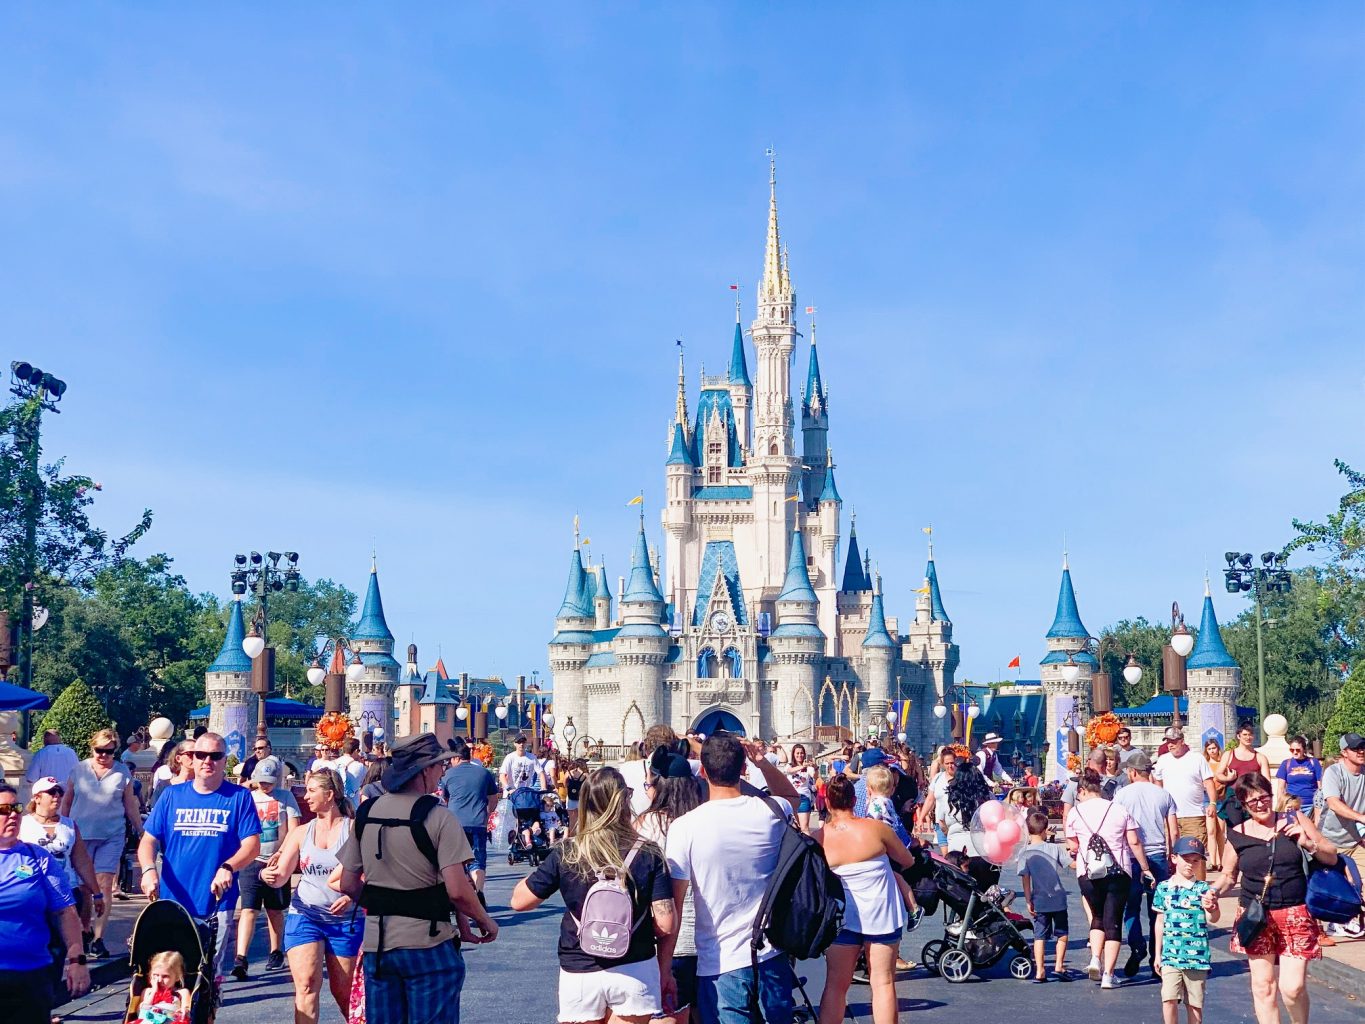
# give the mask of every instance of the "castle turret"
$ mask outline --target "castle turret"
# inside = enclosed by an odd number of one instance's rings
[[[776,603],[778,625],[769,638],[769,647],[778,666],[777,688],[773,695],[769,721],[772,731],[792,735],[810,728],[814,722],[814,696],[825,651],[825,635],[818,624],[818,599],[809,579],[805,542],[799,527],[793,531],[782,589]]]
[[[582,735],[589,735],[589,716],[585,696],[584,668],[591,652],[595,622],[593,607],[584,603],[585,586],[587,577],[576,542],[572,553],[564,599],[555,620],[556,631],[549,644],[549,661],[554,680],[555,705],[563,722],[571,715],[575,717],[575,726]]]
[[[217,656],[206,670],[205,679],[206,694],[210,707],[208,729],[225,737],[228,753],[245,760],[248,741],[256,735],[258,711],[258,698],[251,690],[252,661],[242,647],[245,632],[240,598],[230,602],[225,638]]]
[[[595,588],[593,596],[593,606],[596,629],[603,630],[611,627],[611,611],[612,599],[604,564],[599,564],[595,569]]]
[[[416,643],[409,643],[407,650],[407,659],[400,674],[395,696],[396,709],[395,738],[400,738],[420,732],[420,702],[425,686],[424,677],[418,666]]]
[[[862,643],[863,670],[861,674],[867,696],[867,717],[876,724],[881,720],[887,711],[891,694],[892,663],[896,655],[897,642],[891,635],[886,624],[880,574],[875,575],[872,602],[867,631]]]
[[[827,449],[824,470],[824,477],[818,505],[819,539],[818,549],[813,552],[820,590],[827,592],[828,622],[821,624],[829,636],[833,634],[836,603],[834,595],[838,585],[836,564],[837,560],[842,500],[835,483],[832,452]]]
[[[823,478],[827,477],[828,430],[829,426],[827,390],[821,377],[816,340],[816,326],[813,317],[810,328],[811,336],[807,377],[802,396],[802,469],[803,495],[807,504],[812,506],[821,499]]]
[[[1236,700],[1241,684],[1241,669],[1227,650],[1217,621],[1208,583],[1206,578],[1201,621],[1195,646],[1186,660],[1188,707],[1187,720],[1191,728],[1198,731],[1198,740],[1190,736],[1190,743],[1200,749],[1214,736],[1224,746],[1236,730]]]
[[[394,724],[395,694],[401,667],[393,657],[394,638],[386,623],[378,581],[376,564],[372,564],[360,618],[350,643],[359,656],[365,671],[358,681],[353,682],[348,679],[346,685],[350,715],[359,731],[368,731],[380,726],[390,733]]]
[[[740,306],[737,298],[736,305],[736,318],[728,376],[731,398],[740,446],[747,450],[751,445],[751,411],[753,387],[747,366],[740,315]]]
[[[855,593],[871,591],[871,582],[866,575],[859,548],[856,530],[856,518],[851,522],[848,548],[840,591],[846,593]]]
[[[668,709],[663,706],[664,696],[662,683],[663,667],[670,644],[668,635],[660,624],[664,608],[664,599],[658,588],[651,562],[642,514],[639,528],[631,559],[631,572],[620,600],[622,625],[613,641],[612,650],[620,669],[622,714],[626,716],[624,728],[629,732],[643,722],[645,728],[668,720]],[[625,742],[631,742],[643,736],[628,735]],[[632,705],[639,711],[638,717],[630,710]]]
[[[938,741],[947,741],[952,724],[946,717],[941,721],[931,717],[932,707],[940,701],[952,686],[960,657],[959,649],[953,641],[952,624],[943,608],[934,556],[931,527],[928,554],[923,585],[917,595],[915,620],[909,627],[904,649],[910,664],[907,668],[907,687],[901,687],[912,700],[912,717],[923,735],[931,735]]]
[[[1047,780],[1065,776],[1070,724],[1082,732],[1091,715],[1091,682],[1099,663],[1087,649],[1090,636],[1080,619],[1068,561],[1064,555],[1063,572],[1054,621],[1046,636],[1048,652],[1040,663],[1041,682],[1047,701],[1047,732],[1051,753],[1044,771]],[[1067,682],[1065,670],[1070,662],[1080,669],[1075,681]]]
[[[691,530],[693,485],[696,473],[696,462],[692,454],[692,438],[689,432],[683,353],[680,348],[675,419],[672,429],[670,453],[666,463],[666,500],[662,516],[665,531],[666,563],[668,574],[665,591],[669,600],[681,607],[687,582],[681,554],[683,544]]]

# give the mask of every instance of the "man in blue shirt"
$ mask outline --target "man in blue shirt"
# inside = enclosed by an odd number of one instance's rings
[[[453,815],[459,820],[474,856],[470,877],[481,903],[484,903],[483,890],[487,864],[487,825],[490,815],[497,806],[500,791],[496,778],[483,765],[470,760],[468,747],[461,739],[454,739],[451,744],[454,755],[454,764],[443,776],[437,789]]]
[[[141,888],[150,901],[164,896],[185,907],[192,917],[201,922],[216,914],[218,925],[217,975],[225,973],[224,957],[232,945],[228,940],[228,923],[238,893],[236,873],[255,859],[260,849],[261,826],[250,791],[224,780],[226,744],[221,735],[207,731],[194,742],[194,777],[191,784],[166,788],[149,816],[137,854],[142,871]],[[160,874],[155,865],[159,845],[163,854]]]

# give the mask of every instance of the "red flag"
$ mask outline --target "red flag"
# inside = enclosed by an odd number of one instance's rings
[[[739,286],[736,282],[729,285],[730,290],[738,290]]]
[[[1021,655],[1017,655],[1008,663],[1007,668],[1020,668],[1021,664]]]
[[[805,313],[808,315],[814,314],[816,310],[814,306],[809,306],[805,308]]]

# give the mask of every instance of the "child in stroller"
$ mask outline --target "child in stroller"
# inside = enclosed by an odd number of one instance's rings
[[[212,1024],[217,1011],[218,991],[213,972],[212,950],[216,948],[217,934],[216,913],[209,916],[207,925],[197,925],[186,910],[177,903],[163,899],[147,904],[135,922],[130,945],[130,960],[133,971],[124,1021],[129,1024],[140,1021],[155,1024]]]
[[[515,816],[515,826],[508,830],[508,864],[513,865],[527,860],[535,867],[548,855],[550,841],[541,824],[541,793],[528,786],[520,786],[512,791],[508,799]]]
[[[188,1020],[191,1004],[191,993],[184,986],[184,960],[180,953],[173,950],[166,950],[152,956],[149,965],[149,985],[141,1001],[138,1020],[154,1024],[183,1024]]]
[[[983,887],[982,882],[999,873],[985,862],[973,864],[978,858],[971,858],[960,866],[935,856],[931,858],[930,869],[915,885],[917,897],[928,913],[940,902],[944,905],[945,937],[927,942],[922,951],[923,964],[953,984],[966,981],[975,970],[990,968],[1010,952],[1009,974],[1020,981],[1033,978],[1032,948],[1021,929],[1032,930],[1028,918],[1007,909],[1014,895],[994,885]]]
[[[538,823],[532,830],[533,838],[540,836],[546,837],[548,843],[552,845],[564,837],[567,833],[563,815],[558,806],[557,794],[547,793],[541,797],[541,810]]]

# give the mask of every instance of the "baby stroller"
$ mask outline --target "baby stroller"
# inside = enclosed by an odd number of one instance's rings
[[[516,819],[508,830],[508,865],[528,862],[534,867],[547,857],[550,849],[549,839],[542,831],[532,832],[533,827],[539,823],[541,810],[541,793],[528,786],[520,786],[511,792],[508,800]]]
[[[975,971],[993,966],[1008,953],[1012,953],[1008,966],[1010,976],[1025,981],[1034,976],[1030,941],[1023,936],[1021,929],[1031,929],[1031,923],[1025,917],[1007,910],[1013,895],[994,886],[985,890],[968,871],[935,857],[929,875],[915,889],[917,899],[929,914],[938,902],[944,906],[945,937],[927,942],[920,957],[927,969],[936,970],[946,980],[953,983],[965,982]]]
[[[198,925],[181,905],[166,899],[161,899],[147,905],[136,919],[130,943],[130,961],[132,970],[125,1024],[138,1021],[143,999],[150,986],[150,962],[156,954],[166,951],[177,951],[185,961],[184,987],[190,991],[190,1009],[188,1024],[213,1024],[218,1006],[219,994],[215,978],[212,952],[217,946],[217,913],[211,913],[206,925]]]

